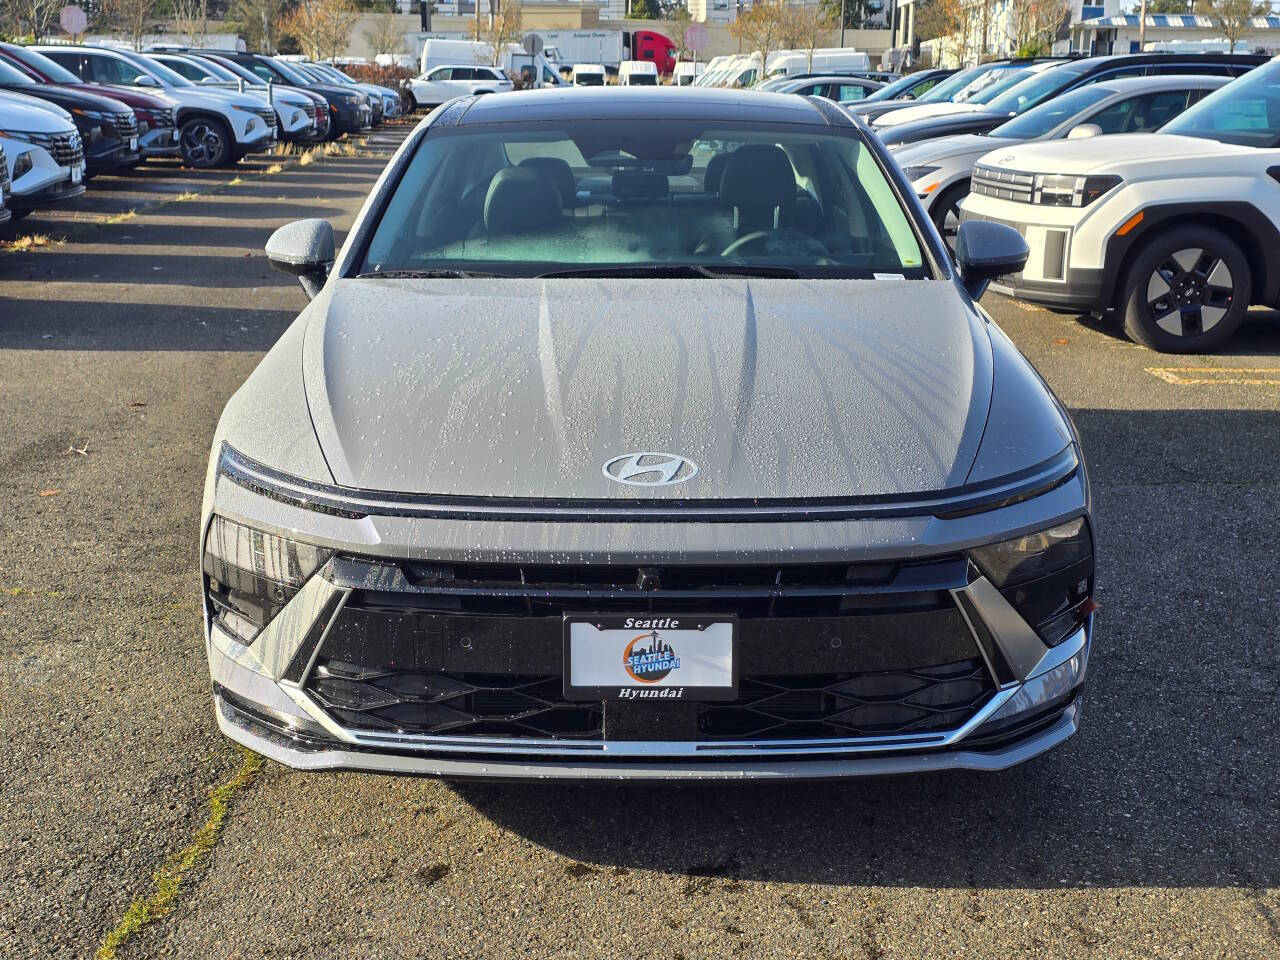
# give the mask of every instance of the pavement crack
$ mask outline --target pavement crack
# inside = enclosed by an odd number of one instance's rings
[[[148,924],[166,915],[174,905],[183,879],[214,847],[221,833],[232,801],[237,794],[251,784],[262,767],[263,758],[242,747],[242,762],[230,779],[208,791],[210,813],[204,824],[197,830],[189,843],[171,856],[153,875],[151,893],[144,899],[134,899],[119,922],[103,939],[95,955],[95,960],[116,960],[120,948]]]

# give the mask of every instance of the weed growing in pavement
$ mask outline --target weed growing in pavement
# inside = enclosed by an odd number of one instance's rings
[[[284,168],[281,164],[275,163],[266,168],[263,172],[264,175],[274,175],[282,172]]]
[[[236,794],[252,783],[263,764],[262,758],[241,747],[242,763],[234,775],[227,781],[209,791],[210,812],[207,820],[196,832],[190,843],[169,858],[153,876],[153,889],[148,897],[133,901],[118,924],[102,941],[95,955],[95,960],[115,960],[119,948],[147,924],[167,914],[174,905],[184,876],[212,850],[224,825],[231,802]]]
[[[227,186],[235,186],[240,185],[244,183],[243,179],[238,176],[228,182]]]
[[[15,252],[24,252],[37,248],[66,244],[65,238],[52,238],[48,235],[42,234],[32,234],[19,237],[10,241],[0,241],[0,249]]]
[[[314,162],[316,158],[316,150],[321,148],[315,148],[302,153],[299,157],[298,162],[300,166],[308,166]]]
[[[100,222],[106,224],[117,224],[127,222],[136,219],[137,215],[136,210],[132,209],[127,211],[103,217]]]
[[[198,192],[190,191],[186,191],[177,195],[173,198],[173,202],[185,202],[193,200],[201,196]]]

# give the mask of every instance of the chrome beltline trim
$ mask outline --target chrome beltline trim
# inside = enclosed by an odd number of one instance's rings
[[[1041,494],[1069,480],[1080,467],[1073,443],[1050,459],[1012,475],[944,493],[918,493],[886,498],[821,498],[769,501],[708,500],[704,501],[602,500],[563,500],[419,495],[357,489],[293,478],[245,456],[224,442],[219,456],[218,477],[263,496],[306,509],[358,519],[372,515],[424,519],[629,522],[753,522],[791,520],[838,520],[962,514],[996,508]]]

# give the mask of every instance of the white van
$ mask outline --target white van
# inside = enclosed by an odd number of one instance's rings
[[[676,63],[672,78],[672,86],[685,86],[694,84],[697,78],[704,74],[706,67],[706,63],[697,63],[689,61],[681,61]]]
[[[649,61],[626,60],[621,62],[619,66],[619,84],[623,86],[643,85],[656,86],[659,82],[659,78],[656,63]]]
[[[785,51],[770,57],[766,78],[810,73],[843,75],[868,72],[872,68],[868,55],[853,48],[821,48],[813,50],[812,61],[808,52]]]
[[[737,55],[719,55],[712,58],[706,63],[704,71],[695,79],[694,86],[715,86],[715,80],[733,59]]]
[[[603,86],[606,82],[606,74],[603,65],[590,63],[578,63],[573,65],[572,72],[572,86]]]

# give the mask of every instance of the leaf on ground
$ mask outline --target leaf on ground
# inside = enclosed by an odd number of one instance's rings
[[[38,496],[43,498],[55,496],[61,493],[61,489],[47,489],[39,491]]]

